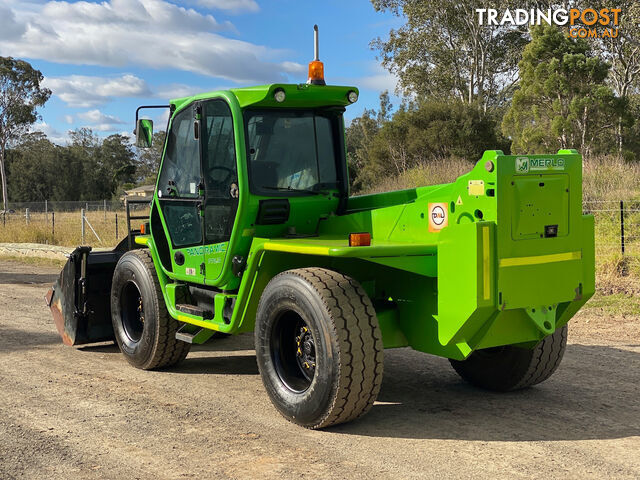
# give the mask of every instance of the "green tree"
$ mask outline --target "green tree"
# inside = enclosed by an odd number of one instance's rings
[[[511,105],[503,119],[502,126],[504,133],[513,140],[513,150],[518,153],[548,152],[561,148],[579,148],[584,155],[590,154],[596,144],[595,137],[614,128],[616,118],[624,111],[624,104],[605,83],[610,66],[592,52],[588,41],[568,38],[564,32],[553,26],[533,27],[531,41],[523,51],[523,57],[519,64],[520,81]]]
[[[166,132],[163,131],[153,133],[152,147],[148,149],[138,149],[137,162],[137,183],[141,185],[155,184],[157,174],[160,164],[164,147]]]
[[[377,11],[389,11],[398,16],[406,18],[406,23],[398,29],[391,30],[387,40],[377,39],[371,44],[380,52],[383,66],[400,78],[399,86],[405,94],[440,100],[456,99],[465,103],[478,105],[485,111],[491,106],[503,103],[509,98],[512,87],[517,78],[517,65],[522,49],[527,41],[527,29],[520,27],[480,24],[475,8],[496,8],[501,11],[510,6],[515,6],[516,2],[504,0],[474,0],[466,2],[451,0],[433,0],[428,2],[408,0],[370,0]],[[517,8],[535,6],[541,2],[519,2]]]
[[[581,25],[585,28],[590,30],[597,29],[600,34],[598,38],[590,38],[589,41],[598,55],[610,65],[608,83],[616,95],[627,105],[632,95],[637,93],[640,86],[640,3],[636,0],[618,0],[613,6],[609,0],[578,0],[576,7],[599,10],[605,8],[609,9],[615,6],[622,11],[617,17],[619,22],[617,26],[612,22],[605,27],[598,25]],[[630,115],[618,115],[615,131],[615,139],[607,137],[608,142],[615,142],[617,152],[620,156],[625,148],[632,148],[628,145],[637,141],[628,137],[630,127],[638,118]],[[615,32],[615,36],[603,34],[609,31]]]
[[[621,0],[616,5],[621,8],[623,13],[620,19],[619,33],[617,38],[605,37],[601,40],[604,59],[610,63],[611,67],[609,76],[611,84],[616,94],[627,103],[633,93],[638,91],[640,84],[640,4],[635,0]],[[619,115],[616,127],[616,142],[618,154],[622,154],[625,142],[625,127],[634,122],[638,124],[638,117]]]
[[[44,76],[39,71],[35,69],[27,62],[9,57],[0,57],[0,179],[2,186],[3,209],[8,210],[7,175],[5,169],[5,156],[9,143],[25,133],[38,117],[37,108],[44,105],[50,96],[52,91],[40,86]]]
[[[135,183],[137,167],[135,163],[135,153],[128,137],[120,134],[115,134],[108,137],[103,140],[100,148],[100,160],[101,166],[109,173],[111,180],[111,194],[115,193],[118,187],[125,183]]]
[[[45,134],[40,131],[22,136],[18,144],[7,152],[7,175],[12,188],[11,200],[25,202],[50,200],[54,199],[53,191],[57,181],[66,173],[59,170],[58,157],[58,147],[48,140]]]
[[[371,153],[372,142],[378,132],[379,128],[378,122],[375,118],[376,114],[374,110],[365,109],[362,115],[352,120],[351,124],[347,128],[345,133],[346,143],[346,151],[348,163],[350,184],[352,188],[356,190],[362,188],[363,172],[366,169],[372,154]]]
[[[384,176],[401,174],[409,169],[435,160],[456,157],[477,162],[485,149],[502,149],[509,152],[509,143],[496,135],[496,123],[490,116],[484,115],[477,105],[471,105],[458,101],[422,101],[401,107],[390,120],[380,124],[375,123],[372,112],[368,112],[350,125],[347,137],[349,145],[349,133],[362,135],[351,141],[358,163],[356,187],[365,188],[375,185]]]
[[[348,160],[350,184],[353,189],[357,189],[361,187],[359,183],[362,179],[362,169],[366,167],[371,156],[371,148],[373,140],[381,127],[391,119],[393,107],[391,103],[388,89],[380,93],[379,100],[380,104],[378,113],[373,109],[365,109],[363,113],[360,117],[355,118],[347,128],[345,133],[346,141],[346,151]]]

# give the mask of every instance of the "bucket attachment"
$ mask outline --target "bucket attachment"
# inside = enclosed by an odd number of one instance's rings
[[[114,251],[92,252],[91,247],[83,246],[76,248],[71,254],[57,281],[47,294],[45,298],[52,312],[55,325],[65,344],[70,346],[114,340],[110,307],[110,295],[113,273],[118,260],[126,251],[119,245]]]

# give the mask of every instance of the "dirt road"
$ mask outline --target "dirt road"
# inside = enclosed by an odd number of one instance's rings
[[[504,395],[488,393],[467,386],[456,376],[447,361],[405,349],[385,351],[385,377],[379,400],[368,415],[353,423],[322,431],[307,431],[284,420],[270,404],[259,377],[250,335],[220,339],[195,348],[182,365],[169,371],[145,372],[129,367],[113,345],[74,349],[61,344],[42,298],[58,270],[0,261],[0,478],[159,478],[311,478],[540,478],[640,478],[640,341],[637,329],[614,328],[604,319],[577,319],[562,366],[548,382],[530,390]]]

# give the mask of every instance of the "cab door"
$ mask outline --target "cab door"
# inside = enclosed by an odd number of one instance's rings
[[[228,247],[237,210],[239,195],[235,144],[232,113],[226,101],[222,99],[215,99],[202,103],[202,166],[205,191],[204,206],[204,237],[205,275],[209,284],[215,284],[215,280],[220,276],[228,251]]]
[[[160,212],[170,239],[171,247],[172,276],[185,281],[204,284],[204,261],[202,208],[203,202],[201,183],[202,175],[201,169],[200,114],[200,105],[196,103],[185,108],[174,116],[168,135],[166,147],[157,187],[157,194]]]

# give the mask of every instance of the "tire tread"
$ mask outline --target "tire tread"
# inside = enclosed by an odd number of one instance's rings
[[[154,263],[149,251],[145,249],[137,249],[129,252],[129,254],[134,255],[142,262],[152,278],[157,300],[157,313],[158,323],[157,342],[150,357],[140,368],[146,370],[159,369],[175,365],[179,363],[187,357],[191,344],[176,339],[175,335],[180,326],[178,321],[169,315],[160,286]]]
[[[375,311],[370,299],[360,284],[346,275],[319,267],[310,267],[283,272],[297,275],[305,279],[320,296],[334,321],[340,349],[340,370],[339,383],[327,412],[312,428],[322,428],[354,420],[367,412],[372,406],[380,390],[383,373],[383,342]]]

